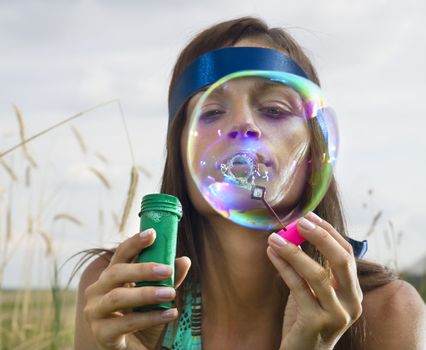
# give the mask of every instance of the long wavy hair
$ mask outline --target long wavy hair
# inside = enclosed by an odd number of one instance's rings
[[[182,202],[184,213],[179,229],[177,254],[188,256],[192,261],[190,276],[185,281],[183,286],[178,293],[178,305],[182,305],[184,294],[192,291],[186,284],[190,281],[192,286],[202,283],[202,278],[204,269],[202,256],[206,245],[203,240],[208,239],[212,240],[211,236],[202,234],[208,224],[198,212],[191,202],[185,180],[183,177],[184,171],[181,153],[180,141],[186,118],[186,106],[182,107],[169,127],[167,142],[167,154],[162,181],[161,192],[177,196]],[[253,39],[285,53],[300,65],[311,81],[321,86],[316,70],[300,46],[291,35],[281,28],[269,28],[263,20],[251,17],[242,17],[214,25],[195,36],[180,54],[174,67],[169,90],[169,98],[177,79],[188,65],[196,58],[204,53],[216,49],[235,45],[240,39]],[[346,236],[346,226],[336,182],[333,178],[326,194],[314,212],[335,227],[337,231]],[[380,265],[358,260],[357,264],[359,280],[364,293],[384,285],[397,278],[392,271]],[[360,349],[364,348],[366,333],[365,319],[361,316],[340,339],[335,349]],[[317,249],[306,241],[301,248],[322,265],[327,265]],[[208,246],[218,252],[222,251],[218,241],[209,241]],[[224,260],[216,259],[224,264]]]
[[[187,293],[195,292],[194,286],[201,285],[204,270],[203,257],[205,246],[215,250],[216,254],[221,254],[220,242],[214,239],[214,235],[202,235],[208,228],[206,219],[199,213],[190,200],[184,174],[184,169],[181,154],[180,140],[186,121],[186,104],[180,109],[169,127],[167,141],[167,152],[161,186],[161,192],[177,196],[181,201],[183,208],[183,216],[179,226],[177,256],[187,256],[192,260],[192,264],[189,275],[177,291],[177,305],[181,315],[183,301]],[[270,28],[260,19],[252,17],[243,17],[216,24],[196,35],[182,51],[179,56],[173,69],[169,90],[169,98],[178,78],[187,66],[198,56],[215,49],[232,46],[242,39],[253,39],[274,49],[284,52],[301,66],[311,81],[321,86],[316,70],[300,46],[290,34],[281,28]],[[335,179],[333,177],[327,193],[314,211],[321,217],[335,227],[337,231],[345,237],[347,231],[341,203]],[[397,278],[394,272],[383,266],[357,259],[358,276],[361,288],[364,293],[387,284]],[[340,350],[364,349],[367,329],[365,320],[362,315],[345,333],[334,348]],[[307,254],[324,266],[328,264],[316,248],[306,241],[301,247]],[[86,262],[94,255],[102,255],[107,258],[111,255],[112,251],[93,249],[81,259],[79,267]],[[226,272],[226,260],[217,258],[218,263],[223,265]],[[207,245],[205,240],[210,240]]]

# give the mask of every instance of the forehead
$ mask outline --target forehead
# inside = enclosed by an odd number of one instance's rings
[[[278,82],[263,78],[253,77],[245,77],[243,78],[239,78],[228,81],[214,89],[214,90],[209,94],[213,96],[218,95],[226,95],[226,94],[234,91],[240,93],[255,93],[259,94],[269,92],[285,93],[290,95],[299,96],[293,89],[288,86]]]
[[[255,77],[243,77],[230,80],[225,83],[220,85],[211,91],[206,99],[217,98],[224,98],[232,96],[254,95],[255,96],[279,96],[283,99],[296,101],[300,101],[302,98],[294,89],[282,83],[265,78]],[[210,86],[207,86],[191,97],[188,104],[188,110],[191,111],[195,106],[195,105]]]

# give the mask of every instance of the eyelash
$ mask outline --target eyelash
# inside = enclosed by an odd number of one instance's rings
[[[267,107],[262,107],[258,109],[263,115],[269,118],[276,119],[281,119],[295,114],[288,110],[283,109],[282,107],[276,106],[265,106]],[[219,109],[213,109],[205,111],[201,114],[200,119],[207,123],[210,123],[218,119],[221,115],[227,113]],[[271,110],[274,110],[275,112],[270,113]]]
[[[219,115],[226,113],[218,109],[211,109],[213,110],[208,110],[204,112],[200,115],[200,120],[202,120],[208,123],[213,121],[219,118]]]
[[[283,109],[282,107],[276,106],[267,106],[259,109],[262,113],[268,117],[275,119],[279,119],[287,117],[292,115],[295,114],[291,112],[291,111]],[[274,113],[270,113],[271,110],[277,111]]]

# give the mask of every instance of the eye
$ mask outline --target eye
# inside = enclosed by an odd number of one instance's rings
[[[259,108],[259,111],[264,115],[271,118],[275,119],[279,119],[294,115],[293,114],[290,110],[289,110],[279,106],[267,106]]]
[[[216,109],[210,109],[202,112],[199,119],[204,122],[209,123],[213,122],[218,119],[221,118],[219,117],[225,113],[225,112],[219,109],[215,108]]]

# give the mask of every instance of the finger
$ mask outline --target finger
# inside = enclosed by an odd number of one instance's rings
[[[174,308],[163,311],[158,311],[158,310],[146,312],[133,312],[120,317],[106,319],[96,323],[94,331],[97,336],[98,340],[106,344],[115,342],[120,337],[125,334],[131,333],[155,326],[168,323],[176,319],[178,315],[177,309]]]
[[[290,290],[297,304],[301,306],[305,306],[314,310],[318,308],[318,304],[315,299],[309,287],[305,281],[301,277],[292,267],[292,266],[282,259],[275,250],[268,246],[267,250],[267,254],[272,263],[275,267],[279,273],[283,280]]]
[[[176,269],[175,274],[175,279],[174,284],[175,288],[178,288],[186,277],[188,273],[191,266],[191,261],[188,257],[184,256],[184,257],[177,258],[175,264]]]
[[[101,298],[92,314],[92,317],[99,318],[109,317],[111,313],[127,309],[131,309],[142,306],[156,304],[168,301],[174,300],[176,293],[174,289],[169,287],[157,287],[145,286],[147,287],[135,288],[115,288]]]
[[[128,283],[148,281],[158,281],[167,280],[171,277],[173,270],[171,266],[157,263],[120,263],[110,266],[102,272],[95,286],[93,285],[94,290],[91,292],[101,293],[103,294],[117,287],[120,287]]]
[[[306,215],[307,219],[321,227],[330,233],[330,234],[350,255],[354,256],[353,248],[351,244],[347,240],[347,239],[338,232],[331,224],[324,220],[314,213],[311,212]],[[358,277],[355,280],[355,287],[357,291],[358,296],[362,302],[363,294],[359,282]],[[356,268],[356,263],[354,265]]]
[[[312,212],[309,212],[305,217],[305,218],[329,232],[332,237],[345,249],[348,253],[353,254],[353,250],[351,244],[329,223],[321,218],[316,214]]]
[[[328,311],[336,311],[340,309],[340,303],[333,288],[331,279],[328,272],[320,265],[295,245],[287,242],[280,236],[274,233],[269,236],[268,241],[269,244],[277,254],[295,270],[308,284],[312,289],[322,308]]]
[[[118,246],[114,254],[111,259],[109,266],[119,263],[128,263],[132,262],[135,257],[145,248],[149,246],[154,242],[156,234],[154,229],[149,229],[137,234],[127,239]]]
[[[346,249],[332,235],[330,231],[335,231],[332,233],[339,236],[343,239],[330,225],[323,220],[322,226],[316,225],[312,222],[304,218],[298,221],[298,229],[301,235],[316,247],[329,262],[337,283],[336,288],[349,303],[359,299],[361,288],[360,290],[356,269],[356,262],[353,254]],[[350,246],[350,244],[346,241],[344,242]]]

